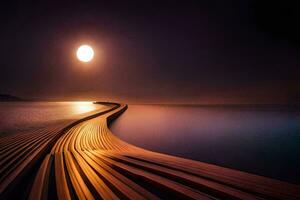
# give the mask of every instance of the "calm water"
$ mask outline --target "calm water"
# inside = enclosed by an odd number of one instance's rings
[[[50,123],[53,123],[60,120],[71,119],[75,119],[80,117],[84,114],[98,109],[104,108],[106,106],[93,104],[92,102],[0,102],[0,131],[1,135],[7,134],[18,131],[28,130],[45,126]]]
[[[216,107],[189,107],[129,105],[129,109],[112,125],[112,131],[118,136],[128,142],[148,149],[192,159],[250,172],[295,183],[300,184],[300,111],[278,107],[259,108],[235,107],[228,108]]]

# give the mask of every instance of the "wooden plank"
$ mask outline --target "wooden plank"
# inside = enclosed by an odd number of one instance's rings
[[[84,173],[87,178],[88,178],[90,182],[98,193],[103,199],[119,199],[106,184],[95,172],[78,153],[74,152],[72,152],[78,163],[80,167]]]
[[[213,198],[210,195],[202,193],[186,186],[168,179],[158,175],[139,169],[135,167],[129,166],[113,160],[109,158],[99,156],[96,155],[98,158],[104,161],[111,166],[116,167],[134,175],[140,178],[147,180],[156,185],[158,185],[176,194],[186,198],[195,199],[209,199]]]
[[[67,168],[68,169],[68,173],[70,177],[73,187],[76,193],[78,198],[81,199],[93,200],[94,198],[92,194],[82,178],[75,164],[75,162],[70,152],[65,152]]]
[[[44,200],[48,199],[48,192],[50,173],[51,163],[51,159],[50,161],[51,156],[49,155],[47,155],[44,160],[40,167],[35,179],[34,183],[32,187],[31,192],[29,196],[29,200]]]
[[[168,177],[188,183],[188,185],[197,185],[195,186],[203,191],[205,191],[204,190],[212,194],[221,198],[242,199],[253,199],[258,198],[257,196],[232,188],[226,185],[211,181],[206,179],[191,175],[182,171],[174,170],[168,167],[162,167],[158,165],[143,162],[121,156],[116,154],[108,153],[103,152],[103,155],[112,159],[117,159],[125,162],[135,166],[140,169],[149,170],[156,173],[157,174],[162,174]]]
[[[55,177],[57,193],[59,199],[62,200],[71,200],[70,192],[68,186],[66,178],[64,163],[63,154],[61,153],[57,153],[53,156],[55,156]]]
[[[115,170],[103,162],[94,155],[89,151],[85,151],[81,153],[83,153],[85,154],[92,160],[100,167],[104,170],[105,170],[113,176],[117,178],[117,179],[121,181],[126,185],[130,187],[137,192],[147,199],[152,199],[154,200],[159,199],[159,198],[144,188],[137,184],[133,181],[127,178],[120,173]],[[95,164],[91,165],[93,166],[97,165]],[[88,159],[87,157],[86,159]]]

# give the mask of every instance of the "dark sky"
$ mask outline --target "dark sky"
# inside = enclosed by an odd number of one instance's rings
[[[183,1],[186,3],[173,3],[176,1],[164,1],[164,3],[157,3],[142,1],[122,1],[116,2],[102,1],[19,1],[1,5],[1,28],[0,93],[7,93],[28,98],[34,98],[68,100],[108,100],[136,102],[207,103],[291,103],[300,102],[300,54],[299,7],[291,1],[239,1],[211,1]],[[80,63],[75,56],[76,48],[83,43],[90,44],[95,50],[95,59],[90,64]]]

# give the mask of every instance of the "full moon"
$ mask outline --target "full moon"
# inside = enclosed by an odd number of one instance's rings
[[[77,53],[77,57],[80,61],[85,62],[89,62],[93,59],[94,55],[94,52],[91,46],[87,45],[81,45],[78,49],[76,55]]]

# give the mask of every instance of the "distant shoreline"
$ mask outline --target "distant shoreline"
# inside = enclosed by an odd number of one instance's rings
[[[19,97],[13,96],[14,95],[4,94],[0,94],[0,102],[14,102],[21,101],[25,101],[25,100]]]

